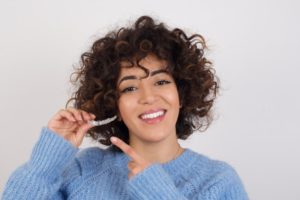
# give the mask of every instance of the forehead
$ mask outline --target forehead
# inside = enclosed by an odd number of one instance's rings
[[[149,72],[156,71],[154,70],[164,69],[166,68],[168,64],[167,61],[158,59],[156,56],[152,55],[149,55],[143,59],[138,64],[149,70]],[[119,79],[125,75],[132,75],[143,76],[145,75],[145,71],[141,68],[136,65],[136,63],[133,67],[129,67],[132,65],[130,63],[126,62],[121,62],[121,69]]]

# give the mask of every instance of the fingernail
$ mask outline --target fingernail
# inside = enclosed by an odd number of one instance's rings
[[[110,138],[111,142],[115,143],[113,142],[117,142],[117,138],[112,136],[112,137]]]

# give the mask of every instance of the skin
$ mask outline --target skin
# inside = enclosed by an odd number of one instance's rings
[[[120,139],[115,137],[111,137],[111,142],[118,147],[131,158],[128,164],[129,173],[128,175],[129,179],[136,175],[154,163],[164,163],[169,161],[181,154],[184,150],[179,144],[176,135],[176,123],[180,109],[180,105],[178,93],[176,85],[171,75],[167,73],[163,72],[158,73],[145,77],[145,72],[139,67],[127,68],[121,66],[121,72],[118,81],[118,90],[120,93],[120,97],[118,101],[119,114],[119,118],[124,121],[129,130],[129,145]],[[48,128],[54,132],[60,135],[77,147],[79,147],[83,140],[85,134],[91,126],[87,122],[96,118],[94,115],[78,109],[68,108],[69,109],[59,111],[48,123]],[[150,74],[155,71],[160,71],[166,68],[167,64],[165,61],[157,59],[155,55],[148,55],[145,59],[141,60],[140,64],[149,70]],[[159,109],[167,110],[164,117],[161,121],[149,125],[139,118],[140,115],[148,111]],[[132,78],[126,78],[122,82],[121,80],[129,76]]]
[[[69,108],[67,109],[62,109],[57,112],[50,120],[48,123],[47,127],[54,132],[61,136],[68,141],[73,145],[76,147],[80,146],[87,131],[92,127],[87,121],[95,119],[95,115],[85,112],[85,111],[73,108]]]

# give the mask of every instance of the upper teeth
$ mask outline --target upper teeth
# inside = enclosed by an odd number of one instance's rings
[[[160,111],[153,113],[149,114],[145,114],[140,117],[143,119],[150,119],[155,118],[164,114],[164,111]]]

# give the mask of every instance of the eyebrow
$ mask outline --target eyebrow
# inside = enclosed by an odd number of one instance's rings
[[[120,85],[121,82],[126,80],[130,80],[137,79],[139,78],[137,76],[133,75],[128,75],[130,76],[125,76],[119,81],[118,85]],[[168,70],[164,69],[161,69],[153,71],[150,73],[150,76],[154,76],[160,73],[165,73],[169,74]],[[142,78],[146,78],[147,77],[142,77]],[[140,79],[141,79],[140,77],[139,80]]]

